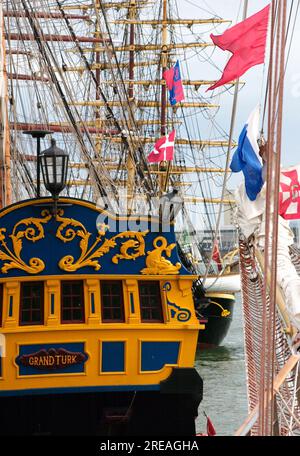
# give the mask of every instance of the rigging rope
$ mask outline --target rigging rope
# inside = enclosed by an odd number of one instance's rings
[[[239,244],[240,254],[240,268],[242,288],[242,294],[244,326],[245,353],[249,414],[259,404],[261,397],[261,386],[262,374],[268,382],[268,374],[265,370],[261,370],[263,354],[262,337],[265,322],[263,317],[264,301],[263,296],[264,274],[256,257],[256,248],[253,241],[248,241],[240,234]],[[268,423],[271,427],[276,424],[278,435],[297,435],[300,430],[300,418],[298,369],[291,371],[282,385],[276,397],[273,420],[268,414]],[[281,319],[280,313],[276,309],[275,314],[274,344],[276,356],[274,366],[274,375],[278,374],[293,354],[288,335],[285,329],[285,323]],[[300,263],[299,249],[293,246],[290,251],[292,262],[299,267]],[[262,435],[257,421],[251,429],[251,435]],[[270,312],[271,303],[269,294],[267,294],[267,311]]]
[[[122,141],[131,153],[134,160],[134,151],[131,145],[128,140],[127,136],[124,132],[119,122],[115,116],[113,111],[109,105],[108,101],[103,91],[97,82],[96,78],[92,70],[91,66],[86,57],[76,37],[76,35],[65,13],[61,3],[59,0],[56,0],[58,6],[63,16],[71,35],[83,61],[86,67],[90,73],[93,80],[95,84],[96,88],[105,104],[105,107],[107,111],[107,118],[111,119],[118,130],[120,134]],[[148,166],[142,149],[138,146],[139,157],[143,162],[144,167],[147,168]],[[105,11],[101,2],[100,5],[106,25],[109,36],[110,33]],[[140,165],[140,161],[137,161],[136,165],[140,174],[142,175],[147,183],[147,179],[141,166]],[[148,190],[153,190],[153,185],[150,178]],[[110,44],[114,50],[113,42],[110,35]],[[119,66],[118,69],[120,74],[121,74]],[[128,129],[129,133],[130,136],[130,129]],[[150,175],[148,174],[148,180]],[[116,60],[118,65],[118,60]]]
[[[235,123],[237,106],[238,94],[238,86],[239,78],[236,85],[235,90],[232,111],[229,138],[229,142],[226,159],[224,178],[221,197],[221,201],[217,217],[215,232],[213,239],[212,246],[216,245],[220,225],[221,221],[221,217],[224,203],[226,189],[228,178],[228,172],[231,155],[231,150],[232,146]],[[203,281],[205,287],[205,281],[209,273],[209,269],[211,264],[214,251],[214,249],[212,248],[206,270]],[[248,4],[248,0],[244,0],[243,20],[245,20],[247,16]]]
[[[33,10],[30,12],[25,0],[21,0],[23,7],[32,30],[41,55],[47,64],[47,68],[56,89],[63,103],[63,105],[73,127],[90,168],[93,172],[97,187],[101,196],[105,197],[107,194],[107,190],[103,185],[103,178],[107,177],[104,168],[102,168],[103,173],[100,180],[100,178],[83,140],[82,133],[71,110],[65,94],[52,67],[52,64],[48,54],[52,57],[53,61],[56,62],[51,49],[47,42],[43,43],[43,34],[35,23]],[[83,125],[87,138],[93,149],[95,147],[85,126]],[[114,188],[112,185],[113,194],[115,194]],[[62,77],[62,81],[64,84],[64,80]],[[106,202],[110,205],[109,201]]]

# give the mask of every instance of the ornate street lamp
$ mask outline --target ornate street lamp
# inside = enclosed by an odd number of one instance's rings
[[[36,196],[40,198],[40,163],[41,143],[41,139],[44,139],[46,135],[51,134],[52,134],[52,131],[46,130],[25,130],[27,131],[23,131],[23,134],[29,135],[33,138],[37,140],[37,177]]]
[[[67,152],[57,147],[55,139],[51,139],[51,147],[45,150],[40,153],[40,159],[43,178],[45,187],[52,195],[54,202],[54,212],[55,218],[57,213],[57,202],[60,194],[66,185],[68,166],[69,158]]]

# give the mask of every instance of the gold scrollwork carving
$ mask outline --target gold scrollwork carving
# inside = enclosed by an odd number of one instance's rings
[[[43,224],[46,224],[52,217],[48,210],[44,210],[41,214],[42,218],[36,218],[32,217],[20,220],[14,227],[11,235],[10,236],[12,243],[12,251],[8,246],[6,240],[6,228],[0,228],[0,240],[1,244],[0,255],[0,260],[4,261],[4,264],[1,269],[1,273],[6,273],[11,269],[20,269],[30,274],[37,274],[44,270],[45,266],[44,262],[38,258],[31,258],[28,265],[21,257],[21,254],[23,246],[23,240],[24,238],[31,242],[36,242],[44,238],[44,231]],[[25,225],[26,229],[19,229]]]
[[[134,260],[139,257],[145,255],[145,243],[144,239],[145,235],[150,231],[148,230],[144,232],[132,232],[128,231],[115,236],[115,239],[119,237],[122,238],[127,237],[131,238],[134,237],[134,239],[130,239],[122,244],[120,247],[120,254],[116,254],[112,259],[112,263],[118,264],[119,259]],[[131,249],[130,254],[128,251]]]
[[[76,220],[62,217],[64,211],[60,211],[56,219],[62,223],[57,230],[56,236],[64,242],[72,242],[76,236],[81,238],[79,245],[81,252],[80,256],[76,261],[72,255],[67,255],[59,261],[59,267],[63,270],[69,272],[73,272],[86,266],[93,267],[96,271],[100,270],[101,266],[98,260],[112,249],[117,246],[116,240],[120,238],[135,238],[129,240],[120,246],[120,253],[115,255],[112,259],[113,263],[118,264],[120,259],[134,260],[138,257],[145,255],[145,243],[144,238],[148,231],[142,232],[133,232],[129,231],[117,234],[117,235],[103,241],[104,236],[109,227],[104,224],[99,225],[98,235],[94,243],[89,248],[89,240],[91,235],[81,223]],[[63,229],[66,229],[65,234]],[[132,249],[129,254],[129,249]]]
[[[160,236],[153,241],[153,245],[155,249],[147,252],[146,264],[146,268],[142,269],[141,272],[143,274],[155,275],[160,274],[179,274],[179,269],[181,268],[181,264],[177,262],[175,266],[170,261],[163,257],[163,253],[165,253],[167,257],[170,257],[172,252],[176,245],[175,243],[168,245],[167,241],[164,237]]]

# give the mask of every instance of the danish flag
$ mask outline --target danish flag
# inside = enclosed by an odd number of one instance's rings
[[[149,163],[157,163],[163,161],[169,161],[173,160],[174,154],[174,147],[176,132],[174,129],[171,133],[166,136],[161,138],[155,143],[154,148],[150,154],[148,155],[148,159]]]
[[[284,219],[291,220],[296,219],[300,219],[300,185],[299,181],[300,171],[300,165],[295,167],[286,169],[281,171],[280,183],[279,206],[279,213]]]

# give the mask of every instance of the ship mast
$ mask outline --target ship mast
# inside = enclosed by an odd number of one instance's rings
[[[12,23],[5,29],[13,65],[9,74],[10,83],[20,87],[34,88],[31,97],[34,103],[40,89],[46,93],[51,103],[45,103],[38,117],[32,120],[31,111],[26,108],[30,103],[20,90],[13,93],[14,103],[9,125],[16,143],[13,148],[15,154],[19,153],[24,165],[33,168],[35,159],[23,145],[22,137],[17,131],[32,130],[38,125],[57,133],[67,146],[72,133],[76,133],[75,147],[70,149],[72,176],[69,187],[71,193],[81,197],[90,195],[95,199],[97,195],[93,187],[97,185],[113,189],[114,195],[120,186],[127,191],[129,203],[134,195],[146,192],[149,197],[153,194],[160,195],[167,190],[170,178],[181,186],[193,187],[196,182],[184,182],[183,174],[208,173],[224,174],[223,169],[203,166],[201,162],[203,154],[210,156],[210,148],[220,149],[228,146],[228,138],[206,141],[202,138],[178,137],[176,143],[184,148],[195,146],[194,166],[187,167],[183,153],[178,152],[175,163],[165,162],[152,166],[148,165],[145,152],[159,137],[168,134],[171,127],[184,124],[179,115],[168,111],[170,107],[166,83],[162,75],[164,71],[174,65],[176,59],[170,53],[182,49],[185,56],[195,46],[202,54],[214,44],[199,40],[191,28],[204,24],[220,24],[228,22],[215,17],[204,19],[174,19],[171,13],[171,3],[166,0],[155,3],[133,0],[115,2],[95,0],[85,5],[68,0],[63,2],[57,1],[57,6],[51,3],[45,11],[34,11],[28,0],[22,0],[24,12],[15,7],[5,11],[6,23]],[[203,112],[220,106],[202,96],[200,89],[215,82],[207,80],[193,80],[188,78],[182,82],[188,87],[189,100],[179,105],[192,113],[199,109]],[[188,27],[191,31],[188,42],[183,38],[176,43],[170,36],[170,25]],[[35,48],[31,41],[36,43],[41,53],[43,65],[36,61],[34,65],[41,65],[40,72],[32,71],[32,58],[28,49]],[[146,20],[140,9],[150,8],[155,17],[151,20]],[[124,26],[116,29],[125,31],[122,43],[110,24]],[[23,54],[24,66],[19,73],[18,59],[17,54]],[[37,33],[40,22],[50,24],[42,28],[43,33]],[[203,201],[194,194],[193,203]],[[118,17],[110,10],[116,8]],[[18,0],[11,0],[12,4],[18,4]],[[48,114],[52,102],[54,109]],[[57,26],[51,27],[54,19]],[[136,209],[130,206],[129,212]],[[57,80],[62,88],[57,87]],[[94,33],[90,36],[91,27]]]
[[[129,102],[129,109],[133,106],[134,98],[134,84],[133,86],[134,79],[135,53],[134,49],[135,41],[135,25],[132,21],[130,24],[129,41],[130,48],[129,55],[129,70],[128,74],[129,78],[128,94]],[[127,156],[127,184],[128,206],[129,204],[128,211],[130,213],[132,209],[135,179],[135,166],[132,155],[128,151]],[[129,20],[134,21],[136,18],[136,0],[130,0],[128,11]],[[128,117],[131,118],[131,116]]]
[[[1,34],[0,67],[0,145],[0,208],[4,207],[7,205],[11,204],[11,185],[10,172],[11,168],[10,145],[10,140],[8,124],[7,100],[8,98],[7,94],[8,88],[7,82],[6,61],[6,57],[4,33],[3,1],[0,2],[0,20]]]
[[[97,102],[101,100],[101,97],[99,89],[101,80],[101,71],[99,66],[100,62],[100,53],[98,50],[96,44],[95,55],[95,62],[97,66],[95,70],[96,89],[95,98]],[[102,123],[100,113],[101,108],[97,106],[95,113],[95,119],[96,131],[98,128],[99,134]],[[99,16],[100,15],[96,14],[95,35],[95,39],[100,39],[102,35],[100,29]],[[96,153],[99,158],[101,157],[101,146],[102,146],[101,142],[102,138],[98,134],[95,144]],[[100,8],[99,0],[96,0],[96,9]]]
[[[167,25],[168,27],[167,18],[167,0],[163,0],[162,23],[162,32],[161,55],[162,78],[164,73],[167,69],[168,53],[168,36]],[[167,104],[167,87],[165,83],[161,87],[161,126],[160,130],[161,136],[166,136],[166,126]],[[160,196],[164,191],[167,183],[167,177],[165,177],[163,173],[159,177],[159,192]],[[159,171],[164,171],[166,168],[166,162],[161,162],[159,166]],[[167,165],[167,175],[169,174],[170,162]]]

